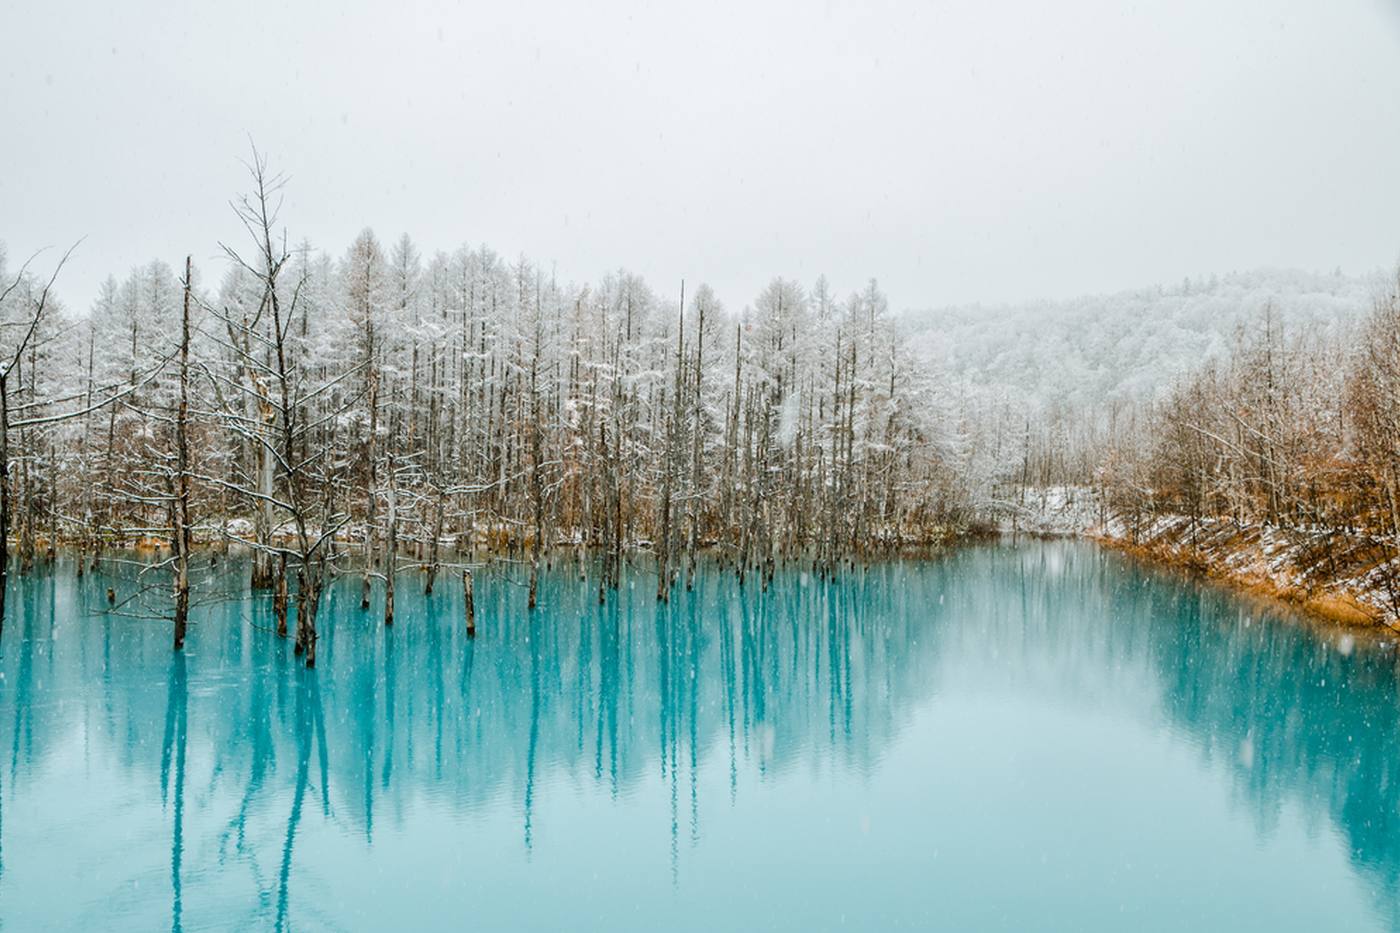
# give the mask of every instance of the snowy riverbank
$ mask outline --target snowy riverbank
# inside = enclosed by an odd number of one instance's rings
[[[1293,528],[1261,524],[1240,524],[1219,517],[1193,520],[1186,516],[1146,517],[1139,521],[1109,512],[1091,487],[1056,486],[1025,489],[1001,508],[997,527],[1005,534],[1086,537],[1159,563],[1189,569],[1248,591],[1281,599],[1329,619],[1358,624],[1379,624],[1400,628],[1400,559],[1393,558],[1394,547],[1378,539],[1327,528]]]
[[[1240,524],[1219,518],[1193,520],[1184,516],[1161,517],[1134,523],[1118,515],[1086,531],[1088,535],[1104,543],[1172,565],[1188,568],[1247,590],[1294,603],[1308,611],[1336,621],[1400,627],[1400,561],[1390,556],[1393,550],[1377,539],[1324,528],[1289,528],[1260,524]]]

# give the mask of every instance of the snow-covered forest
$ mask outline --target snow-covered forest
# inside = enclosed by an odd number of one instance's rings
[[[1353,325],[1330,331],[1290,327],[1268,307],[1241,335],[1229,355],[1200,366],[1165,397],[1138,413],[1131,428],[1117,433],[1100,453],[1099,479],[1112,512],[1122,517],[1134,535],[1160,518],[1184,519],[1176,531],[1189,546],[1204,526],[1224,522],[1232,535],[1265,528],[1278,537],[1275,561],[1287,560],[1312,589],[1346,581],[1346,590],[1360,594],[1390,617],[1400,617],[1400,278],[1376,291],[1370,307]]]
[[[961,435],[946,395],[905,345],[874,279],[845,295],[822,279],[806,285],[777,277],[743,309],[726,309],[706,285],[677,282],[663,291],[623,270],[592,284],[568,284],[526,258],[502,258],[483,245],[425,255],[407,235],[386,243],[368,228],[336,256],[295,240],[294,219],[276,216],[283,182],[255,158],[248,193],[234,203],[242,235],[220,244],[226,260],[206,268],[157,260],[104,283],[91,310],[63,307],[58,257],[3,261],[3,455],[11,477],[1,519],[13,528],[19,573],[66,541],[88,562],[109,549],[142,541],[171,547],[177,592],[187,586],[192,543],[241,539],[255,547],[254,586],[274,588],[285,620],[289,577],[299,606],[299,641],[314,656],[315,600],[327,573],[354,567],[366,591],[384,586],[388,622],[399,569],[424,568],[429,588],[451,554],[510,554],[532,563],[530,605],[543,550],[559,544],[581,545],[600,557],[599,598],[617,584],[625,554],[645,547],[654,557],[658,599],[688,580],[702,549],[713,548],[740,573],[770,574],[778,557],[803,553],[828,570],[841,558],[894,546],[940,542],[970,526],[977,512],[961,471]]]
[[[1233,351],[1240,329],[1252,326],[1266,307],[1286,330],[1329,338],[1339,337],[1361,320],[1383,282],[1372,275],[1317,274],[1285,269],[1263,269],[1186,280],[1170,285],[1062,300],[993,306],[973,305],[907,312],[900,318],[910,331],[915,348],[944,372],[987,395],[998,395],[1018,405],[1047,411],[1057,407],[1084,409],[1159,399],[1207,359],[1222,359]]]
[[[1062,531],[1112,524],[1118,537],[1161,545],[1208,570],[1226,570],[1224,564],[1251,564],[1292,591],[1339,590],[1389,618],[1400,618],[1400,282],[1396,278],[1267,270],[1185,282],[1179,286],[997,308],[969,307],[910,313],[902,319],[914,350],[961,400],[961,423],[976,424],[986,467],[974,482],[986,516],[1034,523],[1038,505],[1062,512]]]
[[[971,305],[908,312],[900,317],[913,349],[962,401],[972,423],[996,426],[987,441],[993,451],[991,473],[1000,483],[1081,484],[1091,481],[1107,447],[1122,440],[1124,431],[1207,362],[1231,359],[1268,313],[1276,330],[1336,353],[1351,340],[1385,281],[1373,275],[1314,274],[1291,270],[1256,270],[1116,293],[1000,306]]]
[[[389,623],[399,574],[413,568],[429,591],[445,568],[467,567],[482,554],[530,562],[532,607],[542,558],[560,545],[597,559],[598,598],[605,601],[629,555],[646,551],[661,600],[689,581],[702,551],[766,582],[778,561],[801,556],[828,574],[845,558],[946,541],[1017,514],[1032,488],[1089,488],[1101,517],[1183,515],[1366,532],[1391,559],[1400,529],[1400,304],[1393,282],[1272,270],[1062,302],[894,314],[874,279],[853,292],[776,277],[743,309],[727,309],[707,285],[677,282],[671,295],[623,270],[590,284],[571,284],[526,258],[505,259],[483,245],[427,254],[406,234],[386,244],[369,228],[335,256],[298,239],[278,212],[284,182],[257,156],[229,224],[242,230],[207,267],[156,260],[105,282],[90,310],[61,303],[61,256],[0,257],[0,457],[10,476],[0,496],[0,538],[13,539],[19,573],[70,544],[85,565],[132,543],[169,547],[179,620],[187,615],[193,545],[239,541],[254,548],[253,587],[273,589],[281,626],[295,598],[299,643],[314,656],[316,598],[329,573],[359,573],[365,607],[380,586]]]

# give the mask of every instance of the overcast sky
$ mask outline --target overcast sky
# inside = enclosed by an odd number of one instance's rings
[[[216,275],[218,240],[239,236],[227,199],[242,189],[249,136],[291,177],[283,218],[291,234],[339,256],[366,224],[387,241],[407,230],[426,253],[472,242],[555,266],[561,279],[592,280],[622,265],[644,274],[661,293],[704,279],[738,309],[774,274],[810,281],[823,271],[843,293],[876,275],[897,307],[1091,293],[1264,265],[1367,271],[1400,258],[1400,10],[1394,0],[1236,0],[870,3],[517,3],[425,5],[234,2],[211,4],[12,2],[4,12],[0,51],[0,232],[13,262],[36,248],[88,236],[60,283],[69,303],[86,308],[102,278],[157,256],[176,264],[187,251]]]

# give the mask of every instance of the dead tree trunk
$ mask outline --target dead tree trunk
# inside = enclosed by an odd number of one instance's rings
[[[385,556],[384,566],[385,584],[385,601],[384,622],[385,626],[392,626],[394,618],[395,572],[397,561],[397,494],[396,465],[394,457],[390,455],[388,462]]]
[[[276,566],[276,579],[273,604],[277,635],[281,638],[286,638],[287,634],[288,593],[287,578],[287,556],[284,552],[279,554]]]
[[[463,571],[464,593],[464,609],[466,632],[469,637],[475,637],[476,632],[474,600],[473,576],[471,570],[467,569]]]
[[[432,595],[440,564],[439,552],[444,520],[445,498],[445,492],[439,488],[437,492],[435,511],[435,517],[429,551],[429,564],[425,588],[425,596]]]
[[[0,374],[0,636],[3,632],[10,559],[9,540],[11,514],[9,471],[9,417],[8,372]]]
[[[703,349],[704,343],[705,300],[697,301],[698,318],[695,340],[695,356],[693,384],[693,408],[690,488],[688,492],[688,524],[686,584],[687,591],[692,591],[696,567],[696,556],[699,540],[699,530],[703,498],[701,493],[703,452]]]
[[[191,261],[187,255],[181,325],[179,401],[175,423],[176,466],[173,485],[172,512],[172,548],[174,559],[174,588],[175,594],[173,648],[178,651],[184,648],[189,606],[189,566],[191,542],[190,499],[190,474],[188,428],[188,399],[190,320]]]
[[[361,609],[369,609],[371,592],[371,576],[374,565],[374,538],[375,534],[377,481],[376,442],[378,409],[377,396],[377,375],[372,366],[368,378],[369,432],[367,442],[367,454],[366,517],[364,531],[364,569],[362,579]]]

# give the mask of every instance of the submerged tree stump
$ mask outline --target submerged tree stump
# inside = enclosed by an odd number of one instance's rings
[[[474,598],[473,576],[470,570],[463,570],[464,590],[464,611],[466,632],[469,637],[475,637],[476,631],[475,621]]]
[[[286,553],[281,553],[276,566],[276,584],[274,594],[273,605],[277,635],[283,639],[287,636],[288,589],[286,572],[287,568],[287,560]]]

